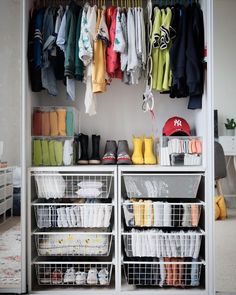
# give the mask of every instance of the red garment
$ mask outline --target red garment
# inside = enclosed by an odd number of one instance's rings
[[[32,130],[32,135],[37,136],[41,136],[42,134],[42,112],[40,111],[34,111],[33,114],[33,121],[32,119],[33,123]]]
[[[120,54],[116,52],[113,50],[114,46],[116,29],[116,19],[117,9],[112,6],[107,9],[106,18],[107,28],[108,26],[109,37],[110,43],[106,51],[106,67],[107,73],[110,78],[117,78],[122,79],[123,75],[123,74],[121,70],[120,58]]]

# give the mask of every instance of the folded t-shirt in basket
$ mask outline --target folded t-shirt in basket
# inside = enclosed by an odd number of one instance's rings
[[[96,188],[80,188],[76,193],[79,197],[84,198],[95,198],[99,197],[102,193],[102,191]]]
[[[86,189],[84,188],[94,188],[98,189],[102,188],[103,184],[102,182],[98,181],[82,181],[77,184],[78,186],[78,187]]]

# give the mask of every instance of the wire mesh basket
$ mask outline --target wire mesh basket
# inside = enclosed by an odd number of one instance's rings
[[[144,231],[134,230],[130,233],[122,233],[123,239],[125,252],[128,257],[155,257],[159,258],[166,257],[191,257],[197,259],[199,255],[201,245],[202,237],[205,233],[202,231],[190,231],[168,232],[164,232],[161,230],[150,230]]]
[[[177,287],[181,288],[188,287],[196,287],[200,285],[201,270],[203,262],[200,262],[196,260],[185,261],[184,259],[178,258],[164,258],[154,262],[124,262],[124,270],[126,279],[128,284],[139,286],[169,287]]]
[[[192,136],[162,136],[160,142],[161,140],[160,153],[160,164],[164,166],[198,166],[202,164],[202,137]]]
[[[201,175],[197,174],[144,174],[128,175],[123,174],[126,191],[128,198],[196,198],[197,193],[201,178]]]
[[[39,256],[109,256],[113,239],[112,234],[106,233],[84,233],[55,232],[51,233],[35,233],[35,238],[36,248]]]
[[[159,202],[153,202],[150,200],[132,200],[130,201],[126,201],[122,204],[126,225],[129,227],[196,227],[198,226],[202,208],[204,203],[181,203]]]
[[[35,214],[36,221],[38,228],[102,228],[109,228],[111,221],[111,217],[113,208],[113,204],[95,203],[71,204],[37,204],[37,203],[33,205]]]
[[[55,173],[52,172],[48,173],[41,172],[34,174],[36,187],[36,191],[38,198],[49,199],[72,198],[92,198],[97,199],[109,198],[111,189],[112,181],[112,175],[102,174],[77,174]]]
[[[39,285],[60,285],[91,286],[106,286],[110,285],[112,275],[112,271],[113,265],[109,263],[74,263],[60,262],[46,263],[42,262],[39,263],[35,262],[35,268],[37,279]]]

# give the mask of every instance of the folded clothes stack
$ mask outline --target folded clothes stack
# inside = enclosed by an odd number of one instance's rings
[[[197,259],[199,256],[202,235],[197,232],[193,231],[179,231],[166,233],[161,230],[149,230],[143,231],[132,229],[131,233],[123,236],[125,245],[126,253],[128,257],[156,257],[160,258],[165,257],[191,257]]]
[[[73,139],[69,140],[42,140],[36,139],[34,140],[33,141],[33,165],[36,166],[61,166],[65,165],[66,166],[73,165]]]
[[[162,142],[161,151],[161,165],[189,165],[187,166],[196,165],[201,165],[202,145],[201,139],[197,138],[189,138],[187,137],[186,139],[180,138],[174,138],[168,137],[170,138],[164,138]]]
[[[97,181],[82,181],[78,183],[78,189],[76,192],[77,196],[81,198],[101,198],[103,193],[103,182]]]
[[[150,200],[144,200],[130,199],[132,200],[127,200],[123,203],[124,217],[125,215],[126,225],[130,227],[134,226],[141,227],[148,227],[152,226],[165,227],[194,227],[198,226],[199,218],[200,217],[201,205],[194,203],[190,204],[190,203],[173,204],[166,202],[153,202]]]
[[[73,111],[72,109],[60,108],[56,108],[47,111],[39,110],[34,110],[33,114],[33,118],[32,135],[35,136],[62,136],[60,137],[69,136],[74,136],[74,116]]]
[[[51,284],[55,285],[60,284],[93,285],[108,285],[109,283],[109,273],[106,267],[99,269],[98,271],[96,267],[91,267],[88,271],[88,272],[78,270],[78,271],[73,267],[71,267],[66,269],[64,273],[59,269],[55,268],[52,272],[51,269],[46,269],[43,274],[43,278],[40,278],[40,283],[43,284]]]
[[[97,228],[104,227],[106,228],[110,226],[110,222],[112,210],[112,205],[108,204],[99,204],[83,203],[85,204],[70,206],[61,206],[59,207],[55,205],[47,206],[37,206],[36,217],[37,215],[37,224],[38,228],[42,228],[59,227],[59,228],[68,227]]]
[[[145,263],[141,264],[137,263],[133,264],[130,262],[127,266],[127,271],[126,269],[128,285],[129,284],[147,286],[158,286],[162,287],[166,286],[183,287],[194,287],[200,285],[200,278],[201,264],[197,264],[198,260],[191,258],[192,259],[184,258],[167,258],[161,258],[157,261],[156,260],[152,260],[156,262],[155,264]]]
[[[63,177],[58,173],[54,173],[50,172],[50,175],[38,174],[35,175],[35,177],[37,193],[38,198],[55,199],[62,198],[65,196],[66,188],[66,183]]]

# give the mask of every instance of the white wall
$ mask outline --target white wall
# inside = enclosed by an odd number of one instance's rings
[[[20,17],[20,0],[0,0],[0,38],[1,42],[0,53],[0,63],[1,67],[0,82],[0,141],[4,141],[4,152],[2,160],[6,160],[11,165],[20,165],[20,101],[21,97],[20,88]]]
[[[224,123],[227,118],[234,118],[236,121],[236,93],[235,89],[236,81],[236,58],[235,54],[236,50],[236,21],[235,17],[236,5],[236,0],[214,0],[214,83],[215,87],[214,92],[215,97],[214,98],[215,109],[218,109],[219,123],[219,135],[225,135],[225,130]],[[225,195],[231,195],[236,194],[236,185],[235,181],[236,177],[236,172],[231,158],[231,160],[227,158],[227,162],[228,174],[227,178],[223,180],[223,191]]]
[[[224,136],[225,132],[224,123],[227,117],[236,119],[236,54],[235,56],[236,48],[236,17],[235,19],[236,4],[236,0],[214,0],[214,80],[215,90],[214,88],[215,109],[218,109],[219,121],[219,134]]]

